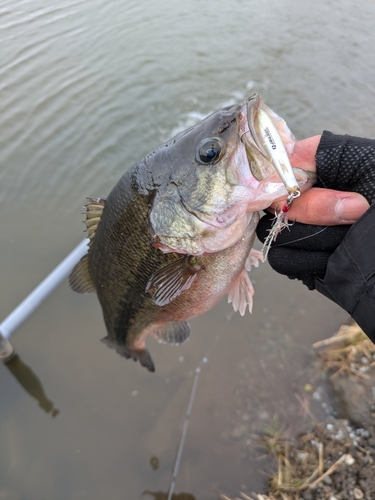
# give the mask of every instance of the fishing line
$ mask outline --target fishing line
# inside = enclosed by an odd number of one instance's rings
[[[209,353],[203,357],[201,361],[195,370],[195,375],[192,387],[189,401],[184,423],[176,459],[174,467],[167,500],[172,500],[173,495],[182,455],[186,437],[191,414],[192,414],[193,405],[196,393],[198,383],[201,372],[203,365],[207,363],[210,356],[219,339],[221,336],[221,332],[219,332],[209,349]]]
[[[171,500],[174,492],[175,484],[177,477],[181,459],[187,433],[189,421],[191,415],[197,387],[199,377],[201,372],[200,365],[195,369],[195,376],[192,388],[189,402],[184,424],[180,442],[176,459],[171,482],[168,496],[168,500]]]
[[[271,248],[277,247],[284,246],[297,242],[313,237],[321,233],[327,229],[328,229],[328,226],[325,227],[317,232],[307,236],[303,237],[290,241],[283,243],[277,244],[273,244]]]

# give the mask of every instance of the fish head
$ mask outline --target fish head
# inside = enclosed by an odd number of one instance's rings
[[[152,173],[153,196],[149,217],[149,226],[151,243],[165,253],[172,252],[199,255],[221,251],[235,244],[242,236],[252,217],[253,212],[266,208],[275,201],[288,195],[285,187],[263,147],[256,129],[256,116],[259,109],[266,110],[277,128],[287,148],[293,146],[294,138],[283,120],[265,106],[257,93],[242,103],[224,108],[212,114],[191,128],[181,133],[149,156],[147,164],[148,174]],[[297,176],[302,191],[313,184],[307,173],[300,171]]]

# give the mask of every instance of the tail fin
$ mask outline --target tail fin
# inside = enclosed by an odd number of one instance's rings
[[[133,359],[134,361],[138,361],[151,372],[155,372],[155,366],[149,351],[147,348],[140,350],[132,349],[125,345],[119,344],[114,341],[107,336],[101,339],[107,346],[116,350],[116,352],[127,359]]]

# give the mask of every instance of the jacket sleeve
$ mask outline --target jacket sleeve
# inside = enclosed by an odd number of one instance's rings
[[[329,258],[324,279],[316,278],[315,284],[318,291],[335,302],[348,312],[375,344],[375,203],[373,203],[369,210],[353,225],[341,243]]]

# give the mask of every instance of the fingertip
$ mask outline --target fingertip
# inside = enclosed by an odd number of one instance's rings
[[[343,198],[338,201],[335,207],[336,217],[344,223],[352,223],[359,219],[367,210],[369,208],[369,204],[365,198],[357,193],[353,193],[353,196]]]
[[[364,214],[369,207],[368,203],[364,197],[357,193],[349,192],[343,192],[321,188],[312,188],[304,193],[297,199],[293,203],[289,210],[288,215],[289,220],[307,224],[324,225],[330,226],[334,225],[351,224]]]

